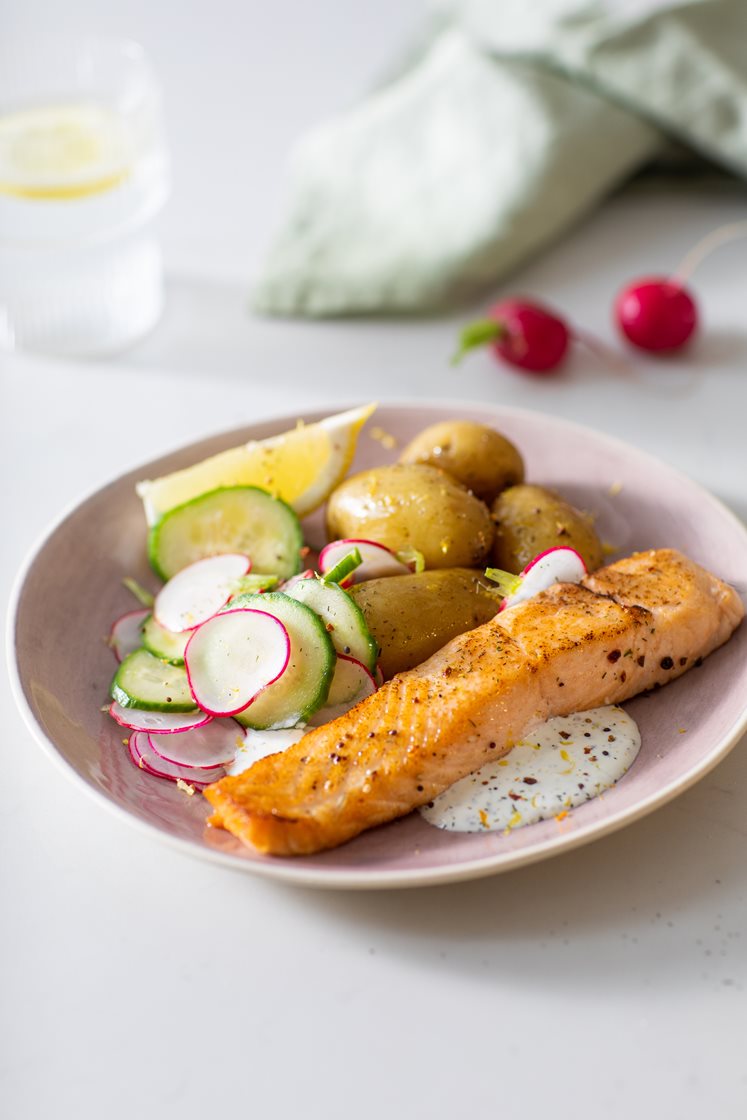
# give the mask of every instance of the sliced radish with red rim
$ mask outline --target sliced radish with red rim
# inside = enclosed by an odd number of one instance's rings
[[[144,623],[151,613],[149,609],[141,609],[125,613],[112,624],[108,642],[119,662],[142,645],[142,631]]]
[[[160,625],[173,632],[180,632],[194,628],[210,618],[228,602],[241,578],[249,572],[251,565],[250,558],[242,554],[228,553],[201,559],[185,567],[170,579],[156,596],[153,615]]]
[[[518,587],[504,599],[501,609],[506,609],[524,601],[559,582],[570,583],[578,583],[587,573],[585,562],[576,550],[563,546],[549,549],[533,558],[520,574]]]
[[[346,655],[338,655],[334,674],[329,692],[327,707],[333,707],[350,702],[355,703],[376,691],[377,687],[374,677],[362,663],[356,659]]]
[[[327,705],[312,716],[309,722],[310,726],[317,727],[334,720],[371,695],[377,690],[377,685],[374,677],[360,661],[345,655],[339,655],[338,657]]]
[[[198,627],[188,643],[185,653],[185,665],[192,694],[200,707],[214,716],[230,716],[245,710],[266,687],[278,679],[286,669],[290,658],[290,640],[286,628],[278,619],[264,611],[248,608],[224,610]]]
[[[202,711],[187,713],[178,713],[155,711],[140,709],[126,709],[114,700],[109,709],[109,713],[118,724],[132,730],[148,732],[159,735],[180,733],[202,727],[213,719],[211,715]]]
[[[362,556],[356,546],[347,551],[331,568],[325,571],[322,577],[325,583],[335,583],[342,587],[350,586],[355,581],[354,572],[363,565]]]
[[[185,765],[202,769],[225,765],[232,761],[237,751],[244,741],[243,729],[232,720],[215,719],[200,727],[167,736],[150,733],[149,738],[150,747],[157,756],[164,761],[176,765]]]
[[[303,580],[315,578],[316,572],[312,569],[307,569],[293,576],[288,580],[281,584],[278,590],[284,593]]]
[[[131,758],[138,767],[151,775],[176,782],[180,780],[201,790],[207,785],[218,780],[225,775],[225,767],[221,765],[206,768],[172,763],[162,759],[153,749],[147,732],[134,731],[130,737],[128,745]]]
[[[321,552],[319,558],[320,569],[324,575],[333,569],[341,559],[355,549],[359,551],[363,563],[351,575],[339,584],[344,587],[366,580],[410,573],[412,569],[400,560],[392,550],[377,542],[364,539],[351,539],[337,540],[329,543]]]

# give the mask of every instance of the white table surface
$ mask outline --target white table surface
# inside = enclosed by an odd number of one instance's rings
[[[744,742],[698,786],[654,815],[596,844],[528,869],[469,884],[404,892],[326,893],[286,887],[190,859],[112,817],[53,768],[21,721],[2,678],[4,811],[0,819],[0,1098],[8,1118],[265,1116],[310,1118],[501,1115],[569,1117],[742,1117],[747,1107],[747,1062],[745,1058],[747,759]],[[562,378],[528,380],[476,355],[456,374],[446,365],[457,321],[310,324],[260,321],[247,314],[246,289],[279,207],[285,153],[295,135],[360,92],[417,23],[418,3],[387,0],[364,8],[334,0],[314,4],[93,2],[71,0],[63,9],[67,26],[130,32],[150,48],[165,86],[177,187],[162,222],[168,267],[168,310],[156,333],[120,360],[87,364],[7,356],[0,367],[0,453],[4,533],[0,561],[4,598],[24,556],[50,519],[96,483],[196,437],[272,415],[360,397],[474,400],[523,406],[578,420],[643,447],[684,470],[746,516],[747,343],[745,243],[724,248],[698,275],[706,330],[687,358],[657,367],[643,361],[639,383],[625,385],[579,347]],[[710,227],[745,216],[744,190],[733,185],[645,182],[619,195],[504,287],[550,300],[610,344],[609,303],[619,283],[643,272],[667,270]],[[52,0],[17,0],[4,8],[10,26],[39,26],[60,16]]]

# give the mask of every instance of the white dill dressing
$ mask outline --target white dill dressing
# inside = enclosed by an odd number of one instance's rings
[[[276,752],[282,752],[302,738],[307,728],[300,728],[257,730],[247,728],[241,736],[234,759],[231,763],[226,766],[226,772],[231,775],[236,775],[248,769],[257,761]]]
[[[459,780],[419,811],[433,826],[450,831],[475,832],[510,830],[561,814],[595,797],[615,784],[632,765],[640,749],[640,732],[634,720],[620,706],[605,706],[584,712],[553,718],[538,726],[506,755]]]

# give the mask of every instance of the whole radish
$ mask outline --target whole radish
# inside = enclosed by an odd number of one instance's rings
[[[673,275],[668,277],[655,276],[637,279],[621,290],[614,304],[614,317],[618,326],[627,339],[636,347],[648,352],[659,353],[674,352],[685,346],[696,332],[699,322],[698,308],[692,292],[686,285],[695,270],[705,257],[719,246],[747,235],[747,222],[737,222],[717,228],[702,239],[690,250]]]
[[[452,360],[455,365],[467,353],[481,346],[490,345],[497,356],[509,364],[530,373],[547,374],[557,369],[564,360],[570,341],[570,332],[565,322],[552,312],[538,303],[520,299],[507,299],[496,304],[489,310],[488,317],[468,324],[461,332],[459,349]]]
[[[639,349],[657,353],[672,352],[684,346],[695,332],[698,322],[697,306],[691,293],[675,279],[663,277],[651,277],[634,281],[619,293],[614,306],[614,316],[619,327],[628,340]]]
[[[672,276],[648,276],[633,281],[620,291],[614,305],[614,316],[618,327],[632,345],[649,353],[664,353],[678,351],[691,340],[699,326],[699,314],[696,300],[686,283],[701,261],[719,246],[747,235],[747,220],[716,228],[693,247]],[[461,330],[459,347],[451,362],[456,365],[470,350],[489,345],[498,358],[521,370],[535,374],[551,374],[564,362],[571,340],[582,342],[610,366],[620,368],[620,360],[593,335],[569,327],[563,319],[539,303],[524,299],[506,299],[492,306],[486,318],[474,321]]]

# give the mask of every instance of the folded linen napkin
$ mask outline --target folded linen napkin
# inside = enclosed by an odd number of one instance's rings
[[[270,314],[318,316],[435,310],[473,297],[571,225],[610,190],[656,156],[673,138],[731,171],[747,176],[747,2],[736,0],[440,0],[438,21],[425,44],[365,101],[314,131],[298,148],[293,159],[290,207],[254,292],[255,308]]]

